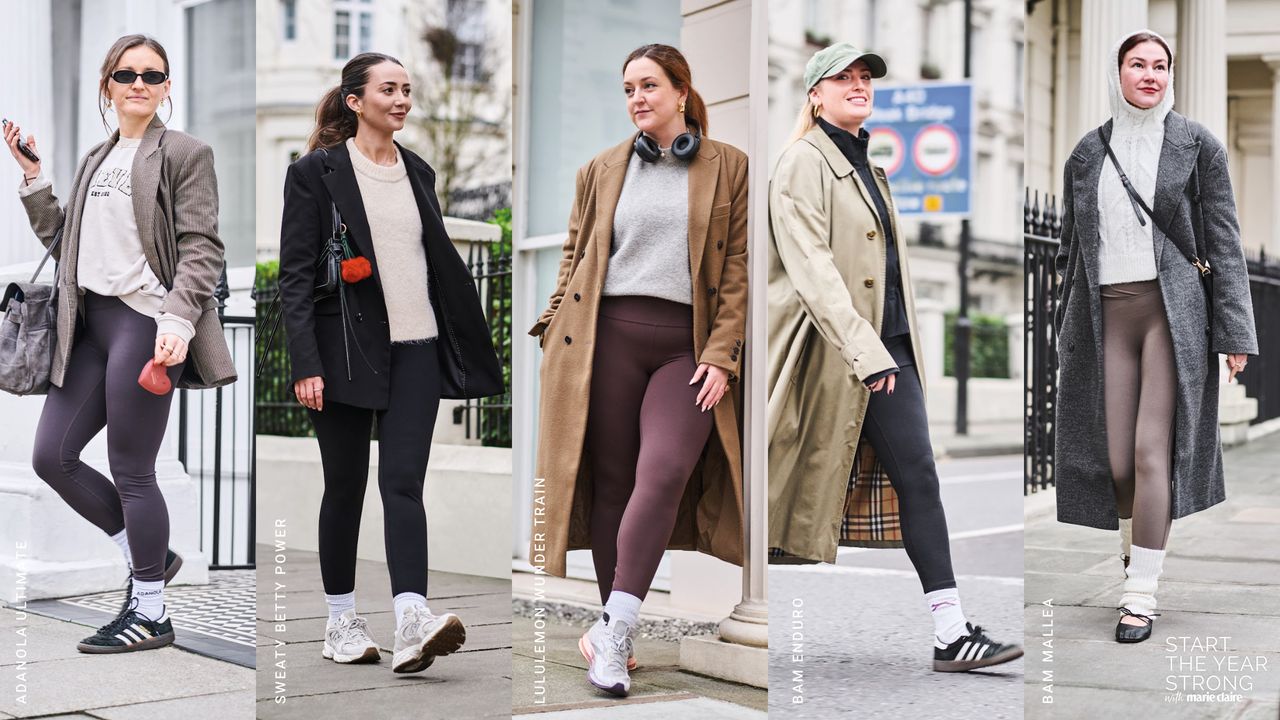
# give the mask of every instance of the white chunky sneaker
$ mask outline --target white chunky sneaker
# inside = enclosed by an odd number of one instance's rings
[[[340,663],[366,663],[377,662],[381,659],[378,646],[370,637],[365,618],[356,615],[354,610],[345,610],[337,620],[329,620],[326,626],[325,639],[322,653],[325,658]]]
[[[397,673],[412,673],[424,670],[432,664],[436,656],[445,655],[455,652],[465,643],[466,631],[458,616],[452,613],[436,616],[423,607],[412,607],[406,610],[396,633],[393,660],[393,671]]]
[[[592,685],[615,696],[624,697],[629,693],[630,679],[626,664],[632,651],[632,641],[629,635],[631,628],[623,621],[615,620],[606,624],[600,621],[588,631],[587,640],[593,654],[587,676]]]
[[[589,665],[593,661],[594,653],[589,639],[590,629],[579,638],[578,647],[580,652]],[[637,668],[638,664],[634,654],[634,648],[632,648],[627,661],[627,671],[633,671]],[[604,622],[603,617],[597,619],[596,626],[604,627]]]

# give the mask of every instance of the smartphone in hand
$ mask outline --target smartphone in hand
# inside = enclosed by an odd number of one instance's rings
[[[19,138],[17,145],[18,150],[27,158],[31,161],[37,163],[41,162],[40,158],[35,152],[31,150],[23,140]],[[6,117],[0,123],[7,129],[9,122]]]

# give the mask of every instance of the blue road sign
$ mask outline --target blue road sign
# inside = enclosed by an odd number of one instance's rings
[[[894,202],[900,214],[929,216],[968,215],[971,210],[971,189],[973,177],[973,126],[972,89],[969,83],[930,83],[905,85],[875,85],[873,112],[864,124],[870,135],[869,152],[872,163],[884,167],[892,190]]]

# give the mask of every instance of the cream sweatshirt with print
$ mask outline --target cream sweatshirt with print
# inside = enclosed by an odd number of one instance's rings
[[[142,139],[120,137],[94,173],[86,193],[80,229],[76,281],[82,290],[105,296],[117,297],[134,310],[156,320],[158,336],[171,333],[189,344],[195,333],[193,325],[183,318],[160,311],[168,291],[148,264],[143,250],[134,212],[131,181],[132,165]],[[20,196],[31,194],[52,183],[43,175],[20,189]]]
[[[1128,195],[1111,160],[1104,157],[1098,190],[1099,232],[1099,284],[1104,285],[1151,280],[1157,278],[1153,234],[1154,223],[1144,214],[1145,226],[1140,223]],[[1118,53],[1127,35],[1111,49],[1108,78],[1113,128],[1110,143],[1117,160],[1138,194],[1149,207],[1154,207],[1154,195],[1160,155],[1164,137],[1164,120],[1174,104],[1173,69],[1169,67],[1167,88],[1163,99],[1158,105],[1145,110],[1134,106],[1124,99],[1120,85]]]

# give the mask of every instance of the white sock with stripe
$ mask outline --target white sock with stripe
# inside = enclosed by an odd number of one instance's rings
[[[325,599],[328,607],[329,617],[329,621],[335,621],[347,610],[355,611],[355,596],[354,591],[348,593],[335,595],[325,594]]]
[[[109,538],[118,545],[122,553],[131,574],[133,569],[131,551],[128,540],[126,531],[122,530]]]
[[[940,648],[945,648],[966,633],[966,620],[961,605],[957,588],[947,588],[924,594],[935,625],[935,644]]]
[[[394,612],[397,619],[397,629],[403,626],[404,622],[403,620],[405,612],[413,607],[420,607],[429,611],[425,597],[421,594],[410,592],[402,592],[394,596],[393,601]]]
[[[166,618],[164,598],[164,580],[148,581],[142,581],[135,579],[133,583],[133,596],[137,601],[137,612],[148,619],[157,622],[161,622]]]

